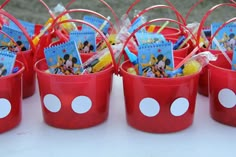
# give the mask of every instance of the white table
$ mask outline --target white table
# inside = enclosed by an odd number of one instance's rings
[[[218,157],[235,156],[236,154],[236,128],[220,124],[211,119],[209,112],[208,98],[200,95],[197,96],[197,102],[194,122],[192,126],[180,132],[167,134],[154,134],[142,132],[132,128],[126,123],[122,81],[120,77],[114,76],[113,86],[113,90],[111,95],[109,116],[107,121],[97,126],[86,129],[74,130],[67,130],[54,128],[45,124],[43,121],[39,97],[38,88],[36,93],[31,97],[23,100],[23,118],[21,124],[17,127],[7,132],[0,135],[0,157],[71,157],[75,156],[80,157],[90,156],[93,157],[97,156],[102,157],[126,157],[124,156],[133,157],[131,156],[137,157],[141,156],[145,157],[164,156],[162,157],[173,156],[189,157],[210,156]]]

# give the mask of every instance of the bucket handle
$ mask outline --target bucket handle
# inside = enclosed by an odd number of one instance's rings
[[[236,17],[235,17],[233,18],[232,18],[222,24],[216,31],[212,36],[210,39],[211,43],[210,41],[207,47],[205,48],[208,50],[209,50],[213,40],[220,30],[228,24],[236,21]]]
[[[0,15],[1,14],[5,16],[15,23],[23,33],[28,41],[32,50],[33,54],[34,53],[36,49],[32,41],[32,40],[26,30],[20,23],[16,18],[9,13],[1,9],[0,11]]]
[[[0,4],[0,9],[2,9],[11,1],[9,0],[5,0],[2,4],[1,6]]]
[[[55,26],[59,21],[58,19],[59,19],[64,15],[68,13],[80,12],[85,13],[89,13],[97,16],[105,20],[113,26],[114,25],[110,22],[112,21],[107,20],[107,18],[101,14],[91,10],[85,9],[69,9],[71,10],[67,10],[58,15],[53,21],[47,32],[51,32],[51,33],[55,31],[56,35],[58,36],[60,40],[64,41],[68,41],[69,38],[62,33],[58,30],[54,30]],[[35,61],[37,59],[40,48],[38,46],[38,48],[34,57]],[[51,35],[48,35],[48,40],[50,36]],[[64,20],[68,22],[70,21],[66,20]],[[44,33],[43,37],[45,35]]]
[[[154,5],[149,7],[148,7],[144,9],[139,13],[131,20],[131,24],[135,22],[137,19],[139,17],[145,13],[151,10],[159,8],[167,8],[172,10],[172,12],[173,10],[175,14],[177,18],[177,19],[179,22],[180,23],[184,23],[182,24],[186,25],[186,23],[183,17],[177,10],[178,9],[176,9],[171,6],[165,5]],[[179,24],[179,29],[182,30],[182,28]]]
[[[32,41],[32,40],[28,34],[26,30],[20,23],[16,18],[9,13],[1,9],[0,10],[0,14],[4,15],[5,16],[15,23],[23,33],[28,41],[29,42],[32,53],[34,55],[36,49]],[[25,67],[26,65],[26,70],[28,69],[28,65],[26,61],[25,63],[26,59],[24,58],[24,54],[23,56],[24,60]],[[10,1],[5,1],[8,2]]]
[[[104,0],[100,0],[100,2],[104,4],[111,12],[114,18],[116,24],[119,29],[120,26],[120,21],[118,16],[112,7]]]
[[[217,9],[218,8],[225,6],[232,7],[236,8],[236,4],[234,3],[221,3],[219,4],[214,6],[205,13],[201,21],[200,22],[199,28],[197,32],[197,44],[199,44],[200,40],[201,32],[203,29],[205,23],[207,19],[211,14],[211,13]]]
[[[91,10],[85,9],[69,9],[71,10],[67,10],[58,15],[53,21],[51,25],[51,28],[55,27],[54,26],[59,20],[62,16],[68,13],[73,13],[77,12],[88,13],[95,15],[103,19],[109,23],[111,26],[113,30],[114,26],[111,21],[106,18],[106,17],[101,14]]]
[[[102,38],[105,42],[110,53],[112,58],[112,62],[115,70],[116,68],[116,63],[115,58],[113,52],[113,50],[106,36],[95,26],[83,20],[75,19],[69,19],[71,20],[66,20],[55,23],[54,24],[53,26],[56,30],[56,27],[64,23],[71,22],[79,23],[84,24],[90,27],[96,31]]]
[[[115,66],[116,70],[115,68],[115,74],[119,74],[119,67],[121,63],[122,52],[123,53],[124,53],[125,48],[130,40],[131,40],[132,36],[133,38],[136,32],[137,33],[139,30],[148,25],[155,22],[160,22],[167,21],[179,24],[182,27],[192,36],[195,41],[196,41],[196,38],[190,30],[182,23],[178,21],[172,19],[166,18],[158,18],[156,19],[151,20],[147,22],[146,22],[133,31],[131,35],[129,35],[129,36],[126,40],[121,50],[122,50],[121,53],[122,51],[121,55],[119,57],[117,65]],[[197,45],[198,48],[201,48],[199,47],[201,46]]]
[[[112,7],[104,0],[98,0],[107,7],[111,12],[115,20],[117,26],[119,26],[119,19],[116,13]],[[51,10],[50,9],[47,5],[43,0],[39,0],[40,4],[41,2],[42,4],[48,11],[51,17],[54,18],[54,17]],[[77,0],[72,0],[65,6],[65,7],[67,10],[69,6]]]

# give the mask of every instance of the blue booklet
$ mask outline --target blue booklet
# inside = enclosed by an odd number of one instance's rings
[[[101,25],[103,24],[105,20],[101,18],[95,17],[96,16],[85,15],[83,18],[83,20],[93,25],[99,29],[100,29]],[[110,24],[109,22],[108,22],[101,31],[105,34],[107,34],[109,30]],[[95,30],[90,27],[86,25],[84,25],[83,24],[82,29],[86,29],[93,30],[93,31]]]
[[[78,47],[80,53],[85,53],[96,52],[96,41],[95,32],[93,31],[81,31],[75,30],[77,31],[72,31],[70,34],[70,40],[75,41],[77,43],[77,47]]]
[[[219,31],[217,35],[215,37],[218,41],[222,47],[223,48],[227,51],[233,51],[235,46],[236,46],[236,38],[235,34],[236,30],[236,24],[231,23],[229,24],[228,24],[220,30]],[[217,28],[221,27],[222,23],[212,23],[211,26],[211,35],[215,35],[213,34],[219,29]],[[212,49],[218,49],[215,43],[213,41],[212,45]]]
[[[49,69],[50,73],[54,74],[71,75],[78,75],[83,71],[81,58],[79,53],[75,42],[73,41],[69,41],[64,43],[50,47],[45,48],[44,51],[45,56]]]
[[[15,42],[14,42],[8,37],[2,33],[0,33],[0,46],[3,47],[5,47],[3,46],[10,48],[8,49],[12,49],[10,51],[18,52],[19,51],[25,51],[29,49],[30,47],[29,43],[27,39],[23,33],[19,30],[14,29],[9,27],[5,25],[3,25],[2,30],[4,32],[12,38]]]
[[[0,77],[5,76],[6,76],[12,73],[16,58],[16,53],[12,52],[11,52],[7,49],[0,49]]]
[[[172,70],[174,67],[173,47],[173,46],[171,42],[166,42],[164,43],[159,43],[140,45],[138,48],[138,63],[139,75],[149,77],[154,77],[161,78],[168,77],[167,73],[166,75],[166,70]]]

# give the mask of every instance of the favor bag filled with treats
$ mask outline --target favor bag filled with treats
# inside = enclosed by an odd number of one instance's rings
[[[121,64],[120,69],[121,76],[123,77],[123,84],[126,109],[126,117],[129,125],[139,130],[147,132],[158,133],[176,132],[187,128],[192,124],[194,115],[198,85],[199,74],[200,74],[202,68],[207,65],[210,60],[216,60],[215,56],[208,52],[206,52],[200,55],[195,55],[203,43],[196,47],[184,58],[174,57],[173,46],[175,45],[164,38],[164,36],[154,34],[152,35],[147,34],[143,36],[140,35],[139,29],[152,22],[159,22],[164,19],[155,19],[150,22],[146,22],[133,32],[126,40],[134,39],[138,42],[135,53],[128,60]],[[124,48],[127,55],[130,53],[125,44]],[[171,22],[175,21],[171,19],[167,20]],[[187,28],[185,28],[190,33],[192,32]],[[124,44],[130,43],[127,40]],[[139,36],[143,37],[139,40]]]
[[[35,65],[35,70],[37,74],[39,87],[40,97],[44,121],[49,125],[59,128],[70,129],[76,129],[85,128],[97,125],[105,121],[108,116],[109,102],[112,85],[112,78],[114,70],[113,62],[114,60],[114,56],[118,56],[120,52],[120,45],[116,44],[111,46],[107,38],[102,31],[94,25],[83,20],[73,19],[56,22],[47,30],[52,30],[52,27],[60,30],[62,25],[69,22],[80,23],[79,29],[70,31],[69,33],[63,33],[65,40],[59,37],[55,42],[51,42],[48,46],[45,46],[43,51],[45,58],[38,61]],[[101,38],[99,41],[106,45],[103,49],[97,50],[98,41],[97,37]],[[57,18],[63,17],[62,12]]]

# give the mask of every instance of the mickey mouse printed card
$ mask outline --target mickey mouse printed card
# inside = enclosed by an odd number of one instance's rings
[[[69,41],[55,46],[49,47],[44,49],[44,52],[47,63],[48,64],[50,73],[54,74],[71,75],[80,75],[83,69],[81,65],[82,65],[82,61],[75,42],[73,41]]]
[[[159,78],[164,78],[169,76],[166,74],[166,70],[172,70],[174,67],[173,47],[173,46],[171,42],[166,42],[164,43],[159,43],[140,45],[138,48],[138,62],[139,74],[146,77]]]
[[[77,43],[77,47],[78,47],[80,53],[85,53],[96,52],[96,41],[95,32],[93,31],[85,31],[87,30],[83,31],[84,30],[80,31],[76,30],[77,31],[72,31],[70,34],[70,40],[75,41]]]

